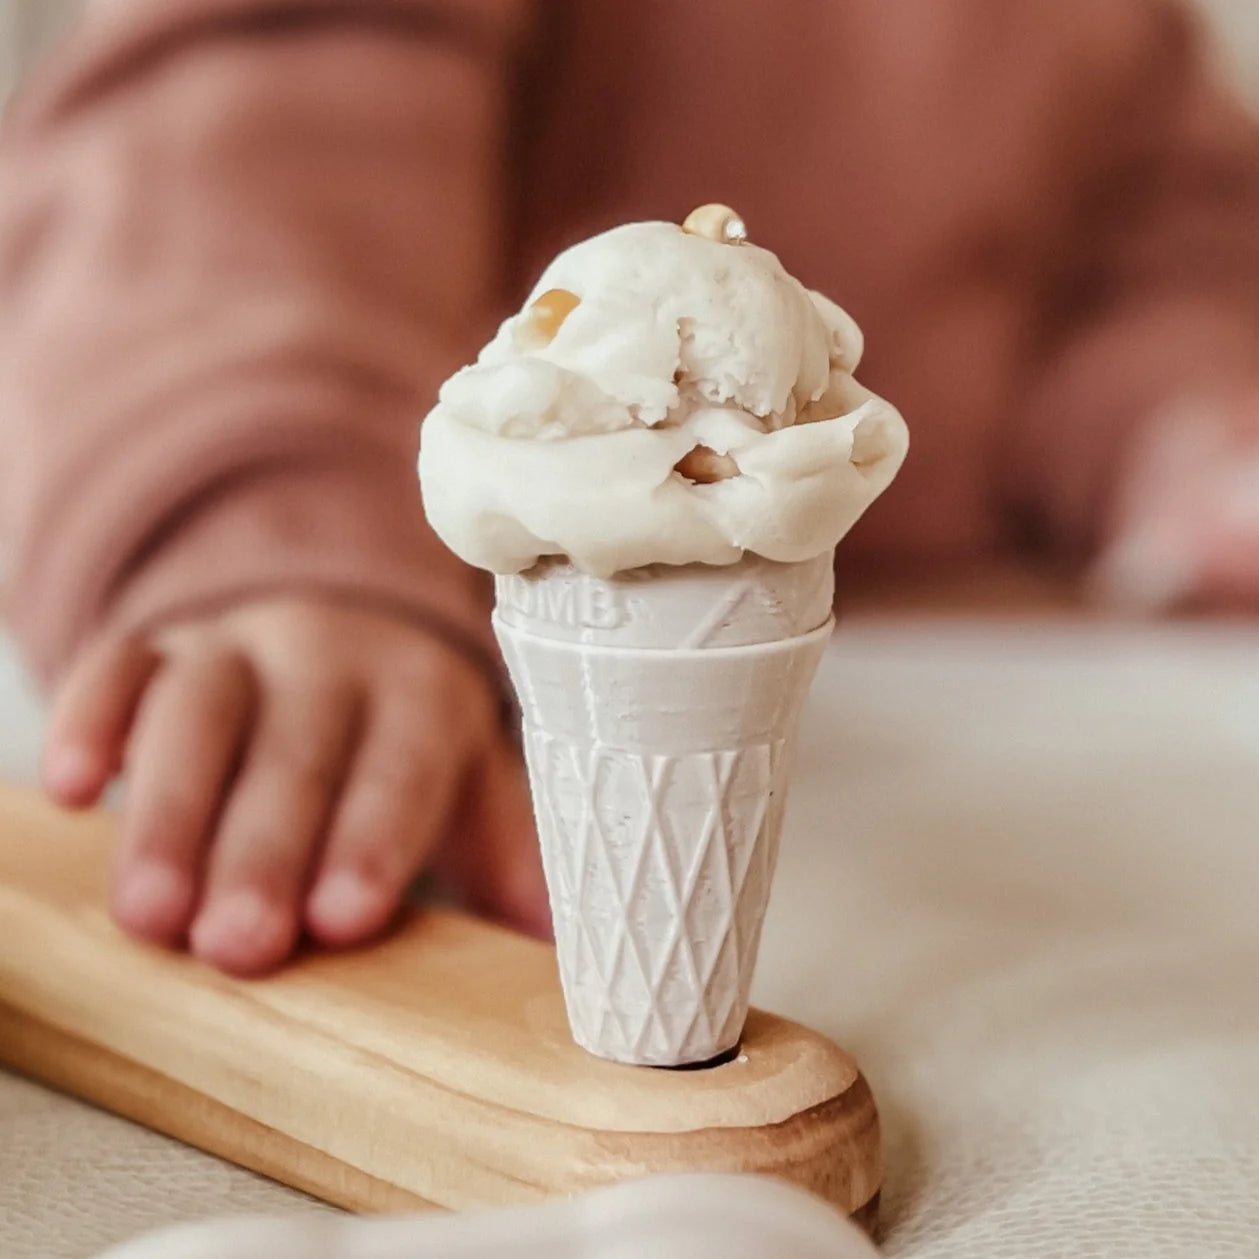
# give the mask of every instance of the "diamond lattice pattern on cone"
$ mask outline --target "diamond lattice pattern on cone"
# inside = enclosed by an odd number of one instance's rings
[[[557,947],[575,1040],[595,1053],[625,1061],[668,1064],[706,1060],[737,1044],[745,1018],[766,899],[777,857],[788,760],[785,740],[671,758],[611,749],[580,749],[535,729],[529,736],[529,758],[535,794],[549,814],[548,876],[556,906]]]

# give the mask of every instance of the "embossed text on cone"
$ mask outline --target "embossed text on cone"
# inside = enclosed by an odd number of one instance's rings
[[[552,906],[560,971],[572,1031],[579,1044],[602,1057],[646,1065],[673,1066],[709,1061],[736,1047],[741,1033],[781,834],[797,719],[831,630],[829,556],[803,566],[751,561],[727,569],[672,570],[601,582],[556,565],[528,577],[500,580],[496,627],[523,709],[525,746]]]

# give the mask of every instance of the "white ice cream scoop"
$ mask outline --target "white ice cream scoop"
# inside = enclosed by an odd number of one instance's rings
[[[748,553],[790,564],[830,552],[892,480],[906,455],[909,439],[900,413],[854,380],[863,349],[861,331],[839,307],[790,276],[774,253],[748,242],[742,220],[725,206],[706,206],[681,225],[662,222],[631,223],[572,246],[547,268],[519,313],[506,321],[476,361],[447,381],[422,430],[420,473],[429,522],[452,550],[473,565],[501,574],[525,571],[543,557],[565,556],[584,572],[604,577],[653,563],[731,565]]]

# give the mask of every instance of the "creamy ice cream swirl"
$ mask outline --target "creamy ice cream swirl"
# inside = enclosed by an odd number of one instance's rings
[[[472,564],[501,574],[525,571],[544,556],[563,555],[590,575],[604,576],[654,563],[725,565],[749,552],[782,562],[810,559],[832,549],[894,477],[907,452],[908,436],[900,414],[853,379],[864,348],[858,327],[838,306],[794,280],[770,251],[651,221],[614,229],[566,250],[547,268],[521,312],[506,321],[477,360],[447,381],[423,428],[420,469],[428,520],[453,551]]]

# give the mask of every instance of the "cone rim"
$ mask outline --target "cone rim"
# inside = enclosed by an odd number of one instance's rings
[[[756,643],[697,648],[658,646],[636,646],[620,643],[595,643],[550,637],[536,633],[505,621],[496,611],[491,617],[495,633],[568,652],[578,652],[597,657],[697,657],[709,662],[767,655],[790,646],[810,646],[819,641],[829,641],[838,623],[833,613],[815,629],[802,634],[789,635]]]

